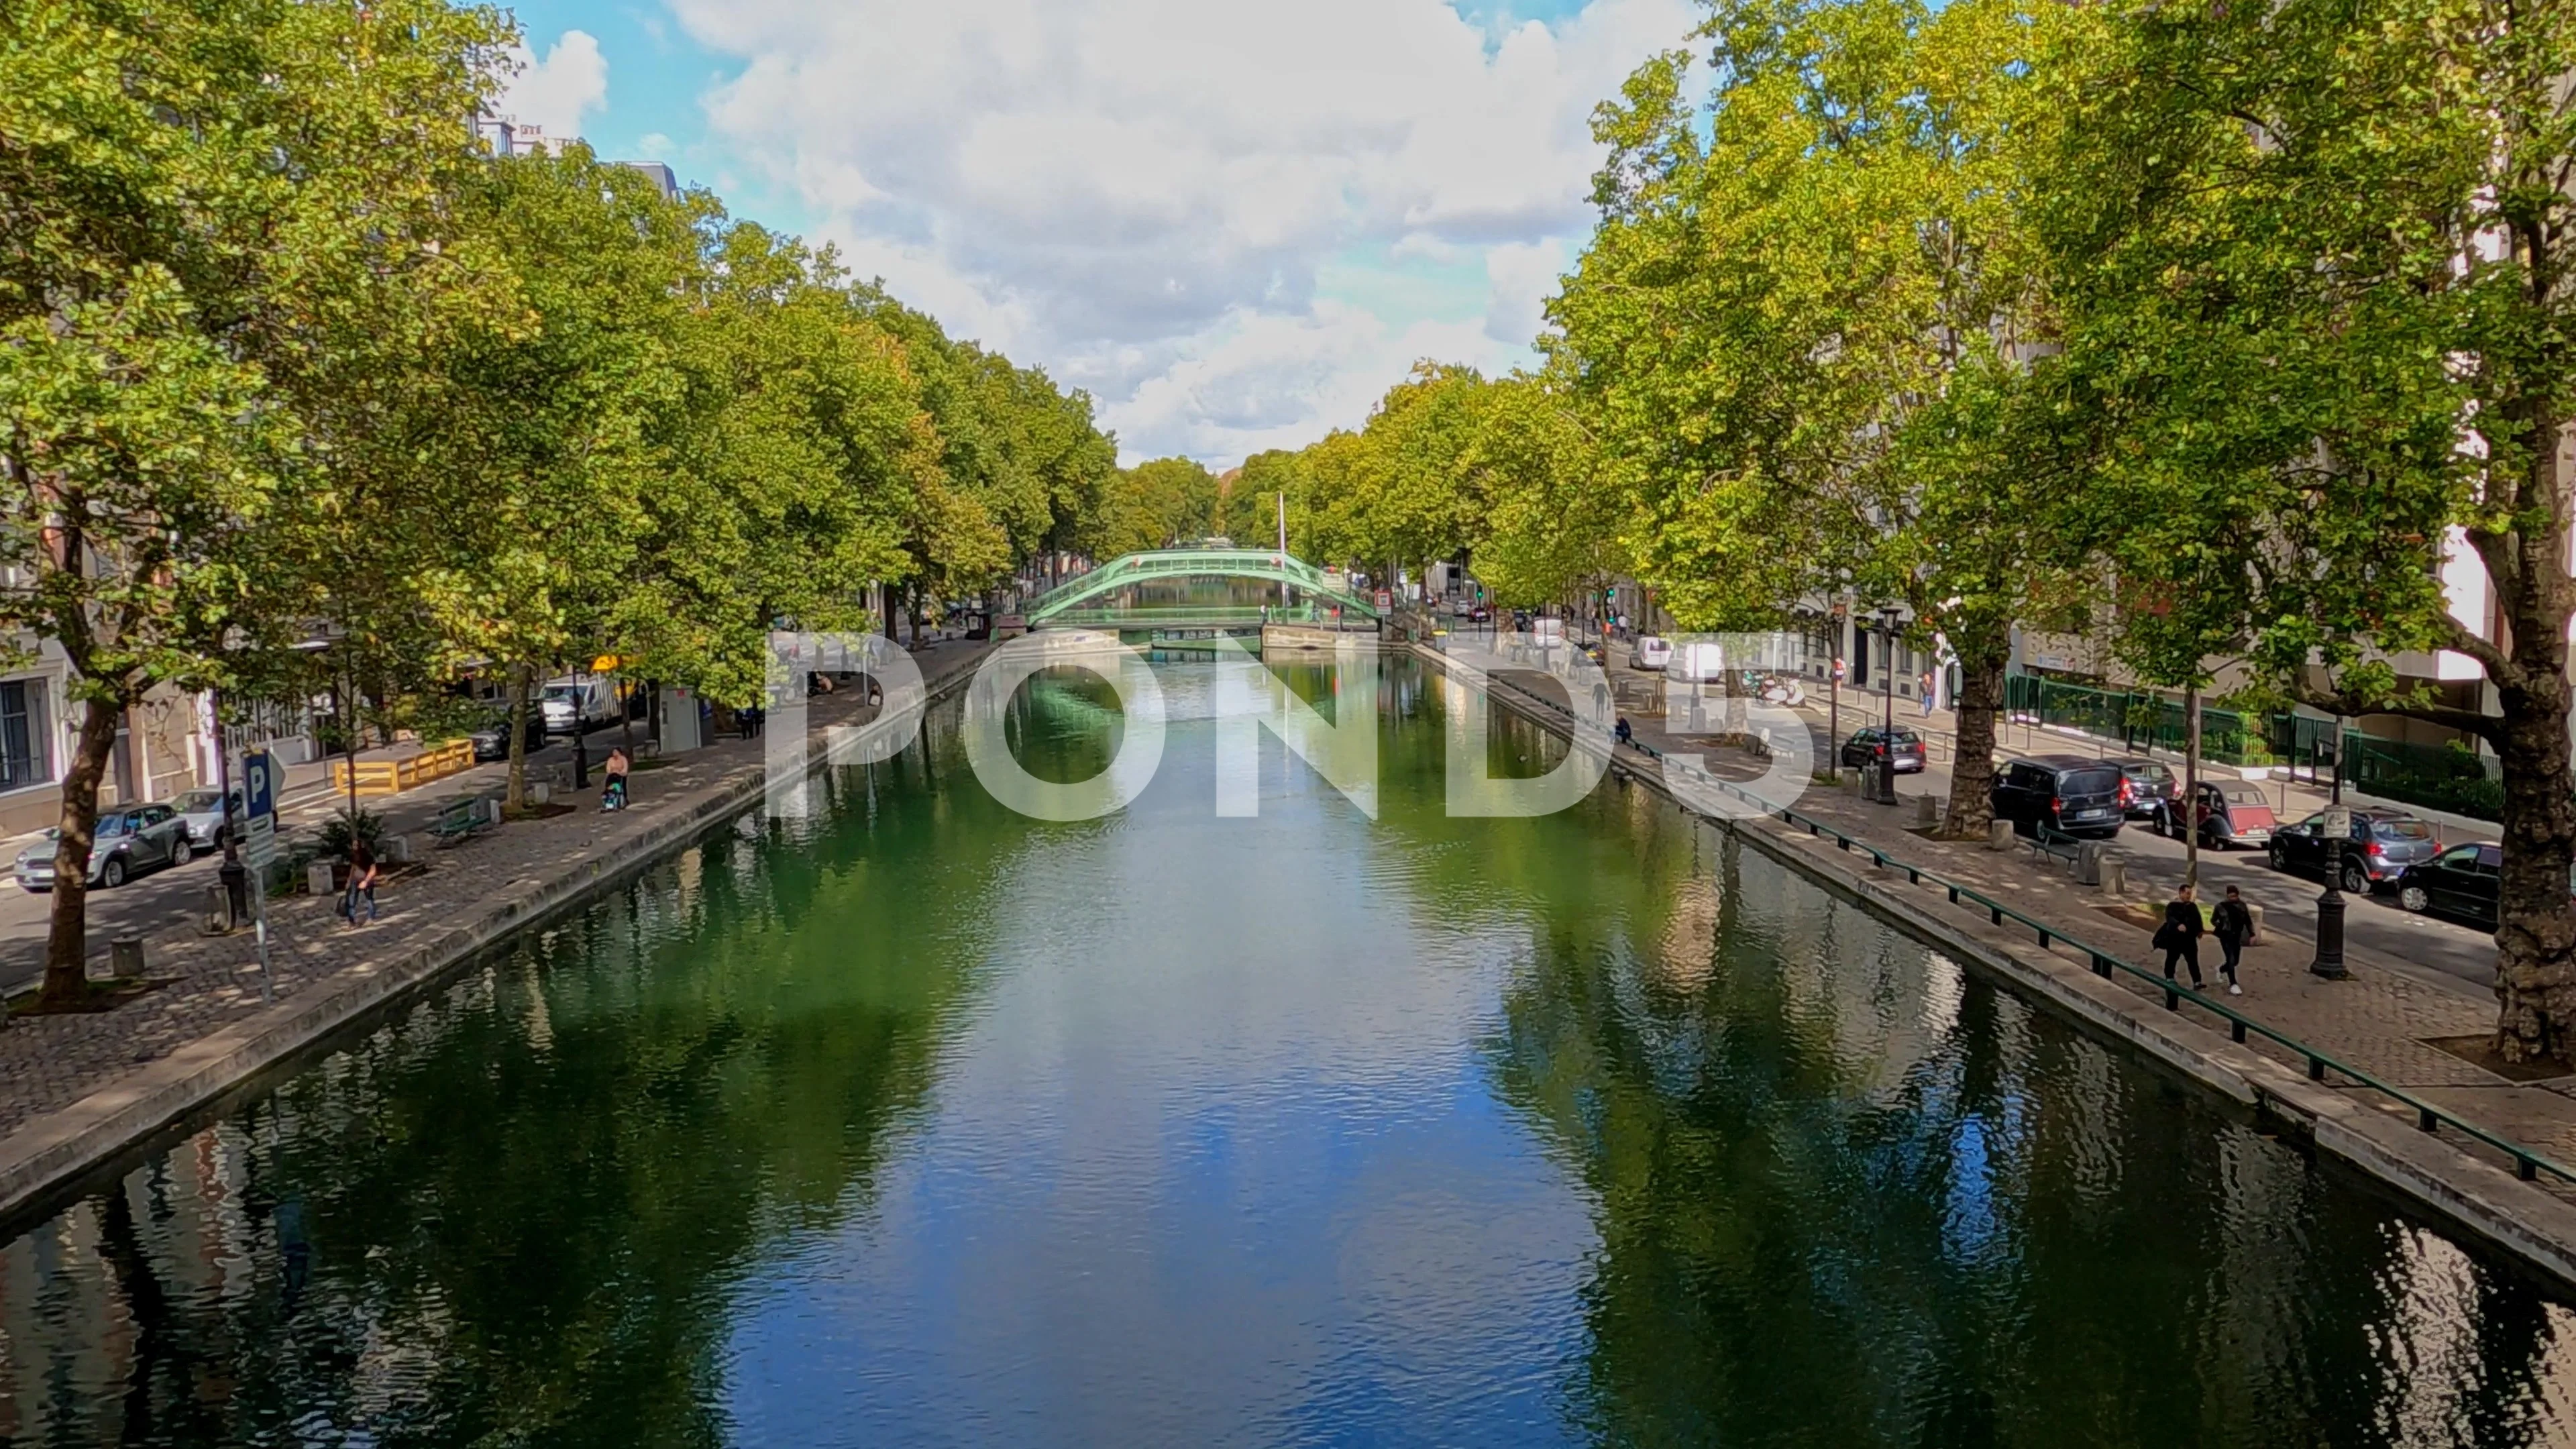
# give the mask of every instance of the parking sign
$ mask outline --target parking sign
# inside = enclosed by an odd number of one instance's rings
[[[249,751],[242,758],[245,860],[254,869],[265,869],[276,856],[275,806],[277,772],[274,756],[267,751]]]

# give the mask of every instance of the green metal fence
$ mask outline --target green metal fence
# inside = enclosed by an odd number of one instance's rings
[[[2491,762],[2465,747],[2414,744],[2384,739],[2347,726],[2339,753],[2331,747],[2335,727],[2330,721],[2286,713],[2259,716],[2204,706],[2202,758],[2234,766],[2314,770],[2321,782],[2328,768],[2357,790],[2382,798],[2487,820],[2501,819],[2502,787]],[[2075,730],[2140,750],[2152,748],[2179,754],[2187,747],[2188,715],[2181,702],[2150,692],[2107,689],[2028,675],[2012,675],[2006,679],[2006,708],[2015,720]]]

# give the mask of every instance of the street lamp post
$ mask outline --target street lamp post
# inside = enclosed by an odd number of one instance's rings
[[[1896,804],[1894,738],[1894,647],[1897,624],[1897,610],[1891,606],[1881,609],[1883,685],[1885,700],[1884,724],[1881,739],[1878,799],[1881,804]]]
[[[2340,886],[2344,846],[2351,829],[2350,813],[2340,803],[2340,752],[2343,735],[2340,715],[2334,720],[2333,769],[2329,808],[2322,823],[2327,837],[2327,880],[2319,899],[2316,935],[2316,954],[2309,970],[2323,979],[2342,980],[2350,976],[2344,960],[2344,936],[2346,905]]]

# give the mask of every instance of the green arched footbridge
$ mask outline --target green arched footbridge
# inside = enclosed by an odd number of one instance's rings
[[[1278,550],[1174,549],[1126,554],[1035,599],[1025,611],[1029,628],[1226,629],[1285,623],[1375,627],[1381,616],[1372,603],[1355,592],[1328,583],[1324,570]]]

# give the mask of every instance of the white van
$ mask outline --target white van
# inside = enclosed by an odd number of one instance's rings
[[[1723,679],[1727,666],[1724,647],[1716,642],[1694,642],[1681,645],[1671,650],[1667,667],[1668,678],[1696,683],[1714,682]]]
[[[548,734],[569,734],[615,723],[620,715],[615,681],[600,676],[578,675],[551,680],[544,686],[538,702]]]
[[[1669,640],[1659,636],[1646,635],[1637,637],[1632,662],[1635,669],[1642,671],[1661,671],[1666,669],[1672,660],[1673,648]]]
[[[1564,635],[1564,620],[1557,617],[1541,617],[1531,620],[1531,630],[1533,637],[1543,644],[1554,645],[1562,642]]]

